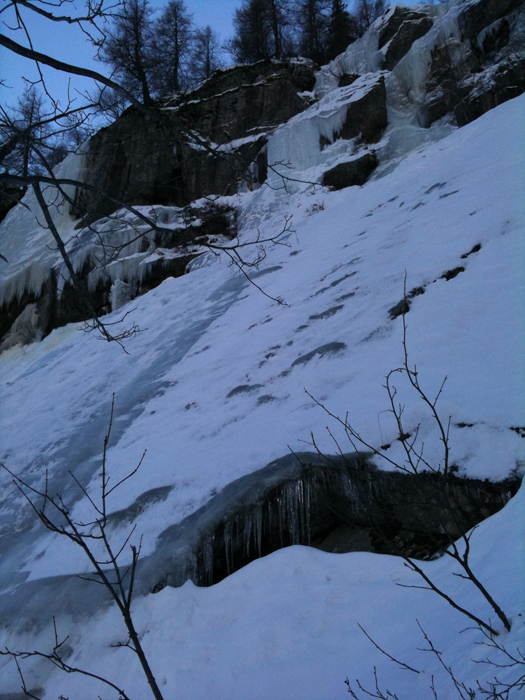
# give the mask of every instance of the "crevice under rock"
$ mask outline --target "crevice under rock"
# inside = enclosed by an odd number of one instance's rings
[[[509,479],[499,483],[427,473],[415,475],[400,472],[379,470],[364,454],[324,457],[311,452],[282,457],[259,471],[233,482],[198,511],[160,534],[155,555],[148,561],[144,561],[141,574],[142,584],[155,593],[168,585],[179,586],[189,578],[199,585],[212,585],[254,560],[287,546],[299,544],[311,546],[330,552],[368,551],[427,559],[442,553],[449,544],[482,520],[501,509],[518,489],[519,479]]]

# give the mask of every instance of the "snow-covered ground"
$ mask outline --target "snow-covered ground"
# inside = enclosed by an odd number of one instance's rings
[[[292,215],[292,230],[273,246],[252,278],[265,294],[212,254],[198,259],[189,275],[167,281],[106,319],[118,320],[127,310],[142,332],[125,343],[129,354],[71,326],[54,331],[39,344],[12,348],[1,355],[1,462],[33,484],[42,485],[47,471],[49,483],[73,505],[75,518],[89,518],[89,504],[69,478],[70,469],[94,497],[113,392],[117,408],[107,463],[114,483],[135,466],[145,448],[148,452],[140,471],[111,496],[110,511],[124,508],[149,489],[171,486],[166,499],[144,510],[135,520],[145,556],[155,551],[157,535],[204,505],[221,488],[288,452],[304,450],[312,432],[323,451],[334,451],[326,425],[343,441],[338,428],[303,389],[340,417],[348,414],[354,427],[376,445],[394,442],[387,455],[400,458],[396,427],[386,412],[385,374],[402,362],[402,323],[387,313],[402,298],[405,272],[408,290],[423,286],[407,316],[409,353],[429,394],[436,393],[445,375],[449,377],[438,405],[444,417],[452,416],[450,443],[459,474],[497,480],[523,468],[523,440],[515,429],[525,426],[523,344],[525,188],[524,96],[496,108],[468,126],[412,153],[384,177],[336,193],[304,183],[279,190],[264,188],[227,199],[240,209],[241,242],[276,233]],[[345,676],[371,682],[374,665],[387,688],[407,699],[431,697],[430,682],[434,674],[441,699],[454,697],[454,689],[434,656],[417,650],[424,644],[416,618],[464,681],[494,677],[494,668],[473,664],[484,652],[478,632],[459,633],[470,623],[431,592],[394,585],[418,582],[397,558],[360,553],[339,555],[294,546],[255,562],[208,590],[191,584],[135,599],[135,618],[165,698],[212,699],[299,698],[310,700],[346,697]],[[0,572],[2,621],[0,646],[42,648],[51,640],[49,611],[26,581],[90,570],[80,554],[34,524],[20,495],[3,474],[0,506],[5,547]],[[523,490],[503,510],[481,525],[473,539],[473,565],[514,623],[512,633],[500,635],[509,649],[523,642]],[[135,698],[147,697],[147,686],[130,651],[110,646],[125,639],[123,624],[114,608],[83,616],[84,600],[60,600],[59,629],[70,636],[74,663],[109,676]],[[42,663],[26,669],[28,685],[45,686],[42,698],[116,696],[78,676],[66,676]],[[494,617],[486,602],[455,576],[447,558],[423,565],[452,595],[485,619]],[[433,421],[409,388],[398,385],[408,428],[419,424],[427,459],[439,460],[440,444]],[[21,686],[13,660],[0,658],[0,698]],[[357,623],[395,656],[423,672],[398,671],[364,636]],[[13,606],[26,589],[30,616]],[[465,268],[449,281],[442,275],[459,267]],[[307,162],[309,180],[317,167]]]

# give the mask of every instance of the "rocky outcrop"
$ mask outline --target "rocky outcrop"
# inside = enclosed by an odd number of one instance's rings
[[[383,48],[398,32],[404,22],[417,22],[430,18],[426,13],[419,11],[415,11],[407,7],[400,5],[395,5],[394,10],[387,16],[386,20],[382,25],[379,32],[378,45],[379,49]]]
[[[397,64],[408,52],[414,42],[426,34],[433,25],[432,19],[426,15],[416,19],[410,19],[403,21],[395,35],[391,39],[385,52],[384,64],[384,68],[391,71]]]
[[[280,71],[265,79],[241,85],[203,99],[191,92],[188,100],[181,104],[177,113],[189,127],[204,135],[213,142],[219,144],[228,143],[254,133],[267,131],[283,123],[305,109],[307,105],[297,93],[297,88],[293,84],[288,73]]]
[[[175,228],[166,227],[156,232],[154,241],[143,238],[144,259],[141,264],[140,282],[121,273],[118,281],[129,287],[129,300],[154,288],[168,277],[178,277],[185,274],[188,264],[203,250],[181,249],[180,244],[181,238],[191,241],[213,239],[219,236],[232,239],[237,233],[235,213],[232,208],[210,204],[188,207],[182,214],[181,219],[186,219],[187,225]],[[54,329],[73,322],[82,322],[90,318],[78,291],[67,281],[59,286],[60,269],[53,269],[38,293],[25,292],[20,298],[16,297],[0,306],[0,352],[16,344],[26,344],[44,337]],[[89,279],[95,268],[95,263],[88,259],[77,273],[82,292],[88,295],[97,314],[101,316],[117,309],[112,292],[114,281],[109,273],[99,276],[95,286],[91,285]],[[147,252],[150,245],[155,249],[155,254],[148,257]],[[162,216],[157,222],[162,226]],[[175,249],[177,254],[169,255]]]
[[[459,25],[464,39],[475,41],[479,33],[485,28],[523,5],[523,0],[479,0],[475,3],[466,3],[464,8],[458,18]]]
[[[409,475],[399,472],[383,472],[371,464],[366,454],[322,457],[314,453],[299,453],[276,460],[264,468],[230,483],[201,508],[160,534],[153,552],[138,561],[135,582],[135,595],[161,591],[165,586],[182,586],[189,578],[198,585],[212,585],[256,559],[287,546],[301,544],[332,552],[368,551],[426,559],[442,553],[451,541],[503,507],[519,488],[519,479],[509,479],[497,483],[452,477],[445,483],[440,476],[432,474]],[[12,624],[21,608],[29,615],[45,608],[49,619],[58,614],[78,614],[78,600],[82,599],[83,614],[94,614],[112,602],[103,586],[95,586],[75,575],[64,575],[19,582],[0,595],[4,624]],[[127,508],[108,514],[108,521],[117,524],[131,523],[149,505],[165,499],[170,486],[151,490],[141,495]]]
[[[294,88],[299,91],[312,90],[315,84],[315,72],[320,69],[314,62],[308,59],[301,58],[287,61],[262,60],[252,64],[236,66],[223,70],[216,71],[209,80],[190,93],[189,97],[193,100],[199,100],[209,98],[233,90],[237,90],[243,87],[264,83],[269,79],[281,79],[290,82]]]
[[[509,100],[522,94],[525,90],[525,56],[518,56],[507,59],[498,64],[494,69],[474,78],[472,89],[464,95],[460,102],[453,109],[458,126],[462,126],[476,119],[488,111]]]
[[[350,186],[363,185],[377,166],[378,162],[377,156],[373,153],[366,153],[350,161],[344,162],[337,165],[324,173],[323,177],[322,184],[335,190],[339,190]]]
[[[496,106],[523,93],[525,89],[525,51],[523,40],[525,33],[525,13],[523,0],[478,0],[478,3],[465,3],[457,19],[461,33],[460,37],[451,37],[433,49],[423,108],[423,120],[428,125],[450,113],[454,115],[459,126],[463,126]]]
[[[451,38],[434,49],[429,70],[429,76],[425,101],[423,111],[425,120],[428,125],[454,111],[455,107],[463,100],[468,91],[466,82],[475,72],[479,72],[480,64],[477,57],[469,45],[455,38]]]
[[[302,453],[277,460],[261,470],[233,482],[202,508],[177,525],[170,527],[159,536],[156,553],[144,563],[139,573],[143,590],[157,592],[167,585],[178,586],[190,577],[197,585],[212,585],[255,559],[284,547],[296,544],[308,545],[332,552],[367,551],[427,558],[439,553],[458,537],[483,519],[502,508],[519,487],[519,480],[493,483],[450,477],[445,481],[441,475],[426,473],[411,475],[398,472],[382,472],[370,463],[367,455],[348,454],[342,457],[324,457],[311,453]]]
[[[238,182],[266,142],[265,135],[275,127],[307,108],[308,103],[298,95],[298,88],[312,87],[315,80],[311,62],[283,62],[263,61],[250,66],[241,66],[217,73],[201,87],[164,107],[144,114],[131,107],[113,124],[97,133],[90,141],[84,180],[97,191],[79,191],[76,200],[76,212],[86,224],[109,214],[117,208],[119,201],[129,204],[165,204],[184,206],[204,196],[234,194]]]
[[[111,126],[98,132],[90,141],[84,179],[94,189],[77,191],[75,210],[84,225],[109,215],[124,203],[133,205],[156,204],[184,206],[197,199],[210,194],[226,195],[236,192],[237,182],[264,143],[264,139],[257,139],[240,146],[232,152],[218,150],[204,137],[197,142],[190,142],[181,134],[179,116],[157,112],[144,114],[131,107]],[[193,127],[191,123],[184,128],[187,132]]]
[[[387,114],[386,93],[384,76],[382,75],[365,91],[361,97],[350,102],[348,108],[345,121],[340,131],[336,134],[335,138],[351,139],[359,136],[363,142],[368,143],[376,141],[386,127],[388,122]]]

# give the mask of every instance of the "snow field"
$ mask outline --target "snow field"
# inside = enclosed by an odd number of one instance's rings
[[[438,142],[411,154],[391,173],[362,187],[333,193],[308,186],[292,194],[265,188],[233,198],[241,208],[241,241],[276,230],[285,215],[293,214],[294,233],[287,236],[290,247],[270,246],[256,281],[268,295],[285,299],[285,307],[263,295],[221,261],[211,259],[184,277],[172,279],[120,309],[109,321],[135,307],[132,318],[143,331],[127,343],[129,355],[71,327],[55,331],[39,344],[9,350],[0,356],[2,462],[29,480],[41,481],[46,468],[53,486],[74,502],[74,516],[84,518],[90,511],[67,475],[71,467],[93,496],[98,492],[97,476],[113,391],[116,395],[116,415],[108,462],[114,483],[134,467],[146,447],[144,467],[112,495],[111,511],[124,508],[151,487],[173,486],[166,500],[143,511],[134,522],[144,537],[144,555],[154,552],[157,534],[201,507],[218,489],[293,449],[303,450],[312,430],[323,451],[334,451],[324,426],[328,425],[341,437],[327,415],[304,393],[303,387],[339,416],[348,412],[353,425],[376,444],[395,443],[387,455],[400,457],[395,427],[388,419],[384,376],[402,361],[401,318],[391,320],[387,311],[402,298],[405,269],[409,288],[424,287],[424,294],[414,297],[407,317],[410,355],[431,395],[449,377],[439,406],[444,416],[452,415],[451,447],[461,475],[500,480],[523,465],[523,440],[511,428],[525,425],[523,399],[523,256],[525,147],[522,121],[525,99],[520,96]],[[459,634],[469,623],[431,593],[394,586],[413,580],[398,559],[367,554],[332,555],[296,546],[257,561],[210,589],[197,589],[191,584],[135,600],[136,619],[167,697],[230,699],[346,697],[345,675],[369,681],[374,664],[386,685],[408,699],[430,697],[430,676],[435,673],[443,699],[453,693],[433,656],[416,651],[421,642],[416,617],[466,683],[492,672],[469,661],[479,650],[474,633]],[[515,624],[504,642],[514,649],[523,633],[519,580],[523,580],[523,490],[505,509],[481,525],[473,537],[473,564]],[[87,564],[53,537],[34,527],[10,481],[2,476],[2,527],[18,534],[2,563],[1,590],[13,590],[24,575],[34,581],[53,575],[86,572]],[[57,621],[71,637],[74,662],[102,671],[141,698],[147,695],[140,672],[127,650],[109,646],[123,636],[121,621],[112,608],[83,621],[80,605],[77,617]],[[43,697],[49,700],[61,693],[83,700],[100,693],[83,678],[46,671],[39,665],[27,677],[46,686]],[[30,620],[16,619],[0,642],[35,647],[51,632],[45,609]],[[446,558],[424,565],[460,599],[485,618],[491,616],[485,602],[466,590]],[[428,458],[440,459],[434,424],[402,384],[398,385],[410,429],[420,423]],[[361,634],[357,622],[397,657],[426,671],[418,675],[395,669]],[[0,693],[14,692],[18,682],[13,663],[1,658]],[[303,358],[331,342],[340,350]],[[448,281],[441,275],[458,267],[466,268]],[[13,620],[16,612],[5,607],[4,614]]]

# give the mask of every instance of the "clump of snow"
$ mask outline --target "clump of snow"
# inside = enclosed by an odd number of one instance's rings
[[[111,309],[114,311],[118,310],[136,296],[136,286],[133,284],[124,282],[118,277],[113,283],[111,288],[110,297]]]
[[[38,315],[36,302],[27,305],[14,322],[9,332],[4,338],[0,344],[0,353],[17,345],[26,345],[30,343],[40,341],[42,336],[42,331],[38,327]]]

